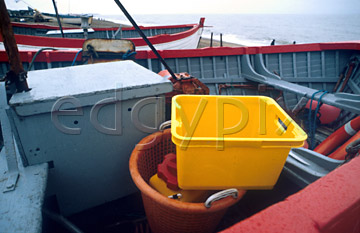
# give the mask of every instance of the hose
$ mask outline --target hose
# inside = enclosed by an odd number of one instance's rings
[[[39,53],[40,54],[42,51],[47,50],[58,50],[57,48],[47,47],[46,48],[42,48],[36,52],[33,58],[32,59],[31,63],[30,63],[27,71],[30,71],[33,65],[35,60]]]
[[[76,54],[71,66],[74,66],[77,58],[80,52],[84,51],[82,50],[83,49],[79,50]]]

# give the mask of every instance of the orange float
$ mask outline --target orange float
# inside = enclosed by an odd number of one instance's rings
[[[333,106],[322,103],[321,107],[319,108],[320,118],[320,123],[323,124],[329,124],[335,121],[338,117],[340,115],[341,109],[338,108]],[[315,111],[319,101],[313,100],[312,106],[312,110]],[[311,103],[310,99],[305,107],[305,108],[309,109],[310,107],[310,101]]]

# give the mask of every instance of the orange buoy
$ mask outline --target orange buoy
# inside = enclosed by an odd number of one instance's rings
[[[347,156],[346,148],[349,144],[356,140],[360,138],[360,131],[357,132],[357,133],[342,145],[328,156],[328,157],[339,160],[345,160],[346,154]]]
[[[320,123],[323,124],[329,124],[335,121],[338,117],[340,115],[341,109],[338,108],[333,106],[329,105],[323,103],[319,109],[320,117]],[[312,110],[316,111],[315,110],[318,104],[318,101],[314,100],[313,99]],[[310,99],[305,107],[305,108],[309,109],[310,107],[310,101],[311,103]]]
[[[163,70],[158,73],[158,74],[163,77],[168,79],[171,78],[171,75],[168,70]]]
[[[338,147],[345,142],[350,138],[356,134],[360,129],[360,116],[358,116],[344,125],[333,133],[315,148],[314,151],[320,153],[324,155],[328,155]]]

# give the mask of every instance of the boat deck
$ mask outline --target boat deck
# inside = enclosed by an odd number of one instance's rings
[[[122,232],[151,232],[148,226],[140,192],[125,197],[108,203],[67,217],[71,222],[84,232],[93,233],[101,232],[105,233]],[[216,232],[224,230],[235,224],[284,199],[300,190],[301,188],[282,175],[281,175],[273,190],[249,190],[245,195],[237,204],[229,208],[226,214],[218,225]],[[62,226],[45,218],[44,232],[68,233],[68,231]]]
[[[41,232],[42,226],[42,209],[47,181],[48,173],[48,164],[46,163],[30,166],[24,168],[21,163],[21,159],[18,159],[19,167],[19,177],[16,185],[16,189],[12,191],[1,193],[0,204],[0,232]],[[7,183],[8,177],[7,163],[5,157],[5,151],[3,147],[0,153],[0,192],[4,191]]]
[[[312,94],[321,89],[332,92],[341,71],[353,57],[359,57],[360,45],[359,41],[351,43],[337,43],[302,45],[261,47],[245,48],[214,48],[195,50],[159,51],[175,72],[188,72],[198,78],[210,88],[211,94],[234,95],[268,95],[275,98],[279,96],[279,89],[283,91],[284,107],[291,110],[302,96],[310,99]],[[89,232],[113,232],[129,229],[129,233],[138,227],[143,229],[147,227],[139,193],[123,198],[69,217],[69,219],[82,229]],[[273,191],[249,191],[239,204],[231,208],[227,216],[220,225],[218,230],[222,230],[264,209],[273,204],[286,199],[290,195],[295,193],[301,188],[289,181],[287,177],[282,176]],[[323,101],[344,109],[341,118],[333,128],[337,127],[359,113],[360,75],[359,71],[349,78],[349,84],[344,93],[327,94]],[[342,183],[335,183],[339,186],[335,189],[328,184],[324,185],[334,190],[327,190],[327,194],[342,189],[341,185],[345,184],[351,196],[340,192],[335,194],[339,196],[338,200],[331,199],[332,206],[336,206],[340,198],[347,201],[348,209],[334,209],[333,213],[341,215],[343,212],[336,211],[352,211],[357,214],[360,201],[358,193],[358,186],[352,181],[347,180]],[[46,52],[40,56],[33,69],[53,68],[57,66],[68,66],[70,62],[64,58],[74,59],[75,52]],[[159,61],[151,53],[143,51],[137,54],[137,63],[157,73],[164,68]],[[324,180],[337,180],[336,176],[343,177],[347,172],[346,164],[328,177]],[[30,52],[21,54],[24,63],[26,69],[34,54]],[[256,84],[255,89],[246,90],[238,87],[244,84]],[[318,181],[295,196],[299,195],[307,190],[317,190]],[[51,60],[53,54],[61,54],[63,59]],[[274,89],[261,89],[259,83],[264,83]],[[355,168],[351,173],[351,177],[359,173],[359,169]],[[326,192],[318,192],[318,199]],[[1,70],[6,71],[6,65],[2,65]],[[255,215],[256,221],[260,222],[261,218]],[[280,207],[284,207],[284,202],[279,202]],[[246,223],[240,223],[239,230]],[[354,162],[359,165],[359,157]],[[319,187],[324,187],[321,180]],[[291,196],[292,201],[297,199]],[[305,221],[310,220],[304,216]],[[351,197],[350,202],[346,197]],[[55,232],[66,232],[61,230]],[[318,95],[315,99],[319,99]]]

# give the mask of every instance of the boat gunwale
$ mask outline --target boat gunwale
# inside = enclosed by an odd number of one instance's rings
[[[59,26],[54,26],[43,24],[31,23],[11,22],[12,26],[14,27],[35,28],[40,29],[59,30]],[[149,29],[166,29],[184,27],[192,28],[198,26],[196,25],[200,25],[197,23],[195,24],[189,24],[169,25],[149,26],[143,26],[139,25],[139,29],[140,28],[144,30]],[[97,27],[92,29],[94,29],[94,31],[100,31],[115,30],[115,31],[120,27]],[[135,28],[131,26],[122,25],[122,30],[124,31],[128,31],[135,30]],[[63,27],[64,30],[69,29],[78,29],[81,27]]]
[[[158,51],[163,58],[173,58],[196,57],[221,56],[262,54],[281,53],[311,52],[333,50],[351,50],[360,51],[360,40],[358,41],[342,42],[320,43],[289,45],[268,46],[246,47],[217,47],[196,49],[174,50],[160,50]],[[37,62],[48,62],[46,63],[54,62],[69,61],[69,58],[74,58],[78,51],[74,50],[74,51],[59,50],[57,51],[45,51],[37,56]],[[30,62],[34,54],[38,50],[19,51],[22,62]],[[157,58],[152,51],[137,51],[136,59],[152,59]],[[0,62],[9,62],[5,50],[0,50]],[[79,55],[75,61],[81,61],[81,55]]]
[[[307,52],[311,52],[331,50],[355,50],[360,51],[360,40],[356,41],[342,42],[333,42],[317,43],[289,45],[263,46],[253,46],[249,47],[245,46],[233,47],[209,47],[197,49],[171,50],[162,50],[158,51],[163,58],[172,58],[195,57],[220,56],[241,55],[267,54],[278,53],[286,53]],[[139,59],[149,59],[156,58],[155,54],[150,51],[138,51],[136,58]]]
[[[15,34],[15,38],[18,44],[34,46],[55,47],[81,49],[85,39],[73,38],[69,38],[38,36]],[[148,37],[152,44],[160,44],[167,43],[178,40],[186,38],[194,34],[204,26],[200,23],[198,24],[193,24],[193,27],[185,31],[180,32],[171,34],[161,34],[153,36]],[[147,46],[147,43],[140,37],[135,38],[124,38],[128,40],[132,40],[136,47]],[[0,43],[3,39],[0,35]],[[0,53],[0,62],[2,57]],[[50,46],[50,44],[54,45],[55,46]]]

